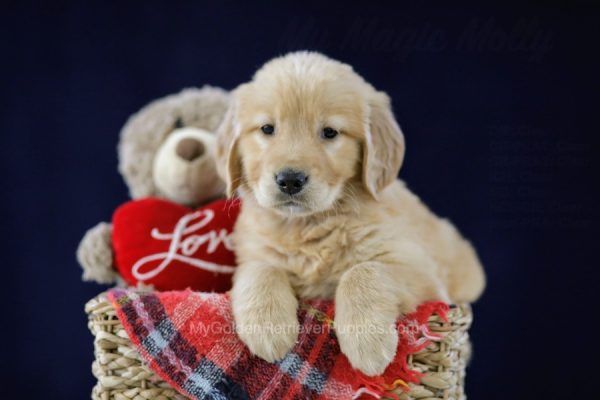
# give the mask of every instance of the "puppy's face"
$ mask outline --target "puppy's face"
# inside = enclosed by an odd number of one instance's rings
[[[221,170],[228,182],[230,191],[240,188],[255,197],[259,205],[285,215],[302,216],[333,209],[337,201],[348,194],[346,183],[357,176],[365,181],[365,188],[369,189],[367,180],[372,179],[371,186],[375,191],[381,176],[370,177],[369,169],[377,169],[376,175],[383,175],[381,168],[389,151],[380,151],[380,160],[376,159],[370,120],[375,115],[370,104],[379,94],[347,66],[313,53],[298,53],[269,62],[256,74],[252,82],[241,86],[234,93],[234,103],[220,129],[217,156],[221,158]],[[400,164],[396,156],[393,167],[391,176],[395,177]],[[398,127],[395,136],[401,138]],[[401,145],[396,151],[404,153]],[[385,96],[384,107],[389,107]]]
[[[302,87],[294,81],[278,83],[271,87],[262,83],[245,86],[238,94],[240,134],[238,147],[245,184],[261,206],[286,214],[303,215],[330,209],[343,192],[344,184],[358,173],[360,143],[355,133],[361,129],[361,104],[356,93],[345,93],[339,82],[326,82],[321,85]]]

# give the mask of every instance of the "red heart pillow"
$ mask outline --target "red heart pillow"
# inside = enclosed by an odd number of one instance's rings
[[[116,210],[113,216],[113,245],[117,270],[128,284],[135,286],[139,282],[153,286],[158,290],[181,290],[189,287],[193,290],[223,292],[230,289],[232,274],[235,269],[235,256],[232,249],[231,236],[236,219],[239,213],[240,204],[238,200],[219,200],[195,210],[166,200],[155,198],[146,198],[125,203]]]

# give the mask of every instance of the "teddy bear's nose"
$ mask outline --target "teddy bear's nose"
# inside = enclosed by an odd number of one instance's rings
[[[178,143],[175,150],[177,155],[181,158],[187,161],[192,161],[202,156],[205,152],[205,148],[201,141],[191,138],[182,138]]]

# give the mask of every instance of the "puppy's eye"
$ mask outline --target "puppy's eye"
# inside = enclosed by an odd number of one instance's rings
[[[331,139],[335,138],[338,134],[338,131],[334,129],[329,127],[325,127],[322,132],[321,135],[324,139]]]
[[[266,124],[261,127],[262,132],[266,135],[272,135],[274,132],[274,126],[269,124]]]

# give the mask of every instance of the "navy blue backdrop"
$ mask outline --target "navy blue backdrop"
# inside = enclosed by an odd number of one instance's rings
[[[391,95],[396,113],[407,139],[407,158],[400,176],[439,214],[451,218],[475,244],[486,268],[490,286],[475,307],[476,319],[472,332],[476,352],[466,382],[472,399],[591,398],[597,361],[591,353],[597,345],[587,314],[596,312],[598,208],[598,179],[594,171],[598,127],[591,114],[598,113],[598,9],[573,5],[457,8],[426,6],[416,1],[333,7],[323,1],[260,7],[244,2],[201,3],[191,2],[74,4],[56,1],[43,4],[9,1],[1,4],[0,125],[2,284],[1,398],[87,399],[94,382],[91,372],[92,342],[83,311],[84,302],[105,288],[82,283],[73,252],[86,229],[110,217],[114,208],[129,197],[117,169],[116,146],[119,131],[127,117],[149,101],[186,87],[208,83],[230,89],[244,81],[267,59],[291,50],[314,49],[351,64],[370,82]]]

